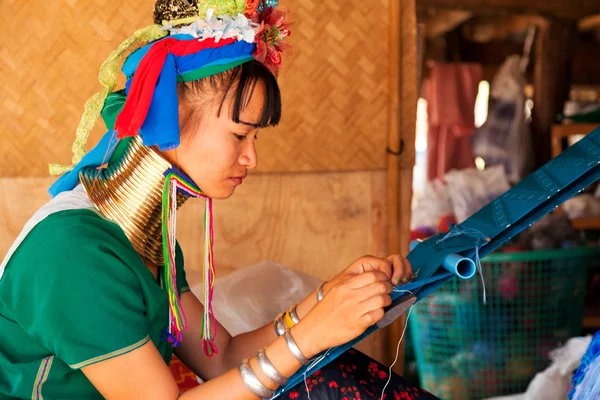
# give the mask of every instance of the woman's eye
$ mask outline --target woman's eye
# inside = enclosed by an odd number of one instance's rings
[[[241,141],[242,140],[246,139],[246,135],[244,135],[234,134],[237,139]]]

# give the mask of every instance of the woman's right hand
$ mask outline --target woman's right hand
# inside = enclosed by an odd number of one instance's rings
[[[368,328],[382,319],[384,315],[384,308],[391,304],[390,294],[393,289],[390,279],[384,272],[375,270],[357,275],[339,283],[329,289],[321,301],[293,328],[292,332],[302,351],[306,349],[307,354],[313,355],[330,348],[347,343],[362,334]],[[381,263],[390,263],[386,259],[381,259]]]

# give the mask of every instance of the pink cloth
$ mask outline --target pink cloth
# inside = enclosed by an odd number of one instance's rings
[[[474,110],[479,84],[482,78],[482,67],[478,64],[469,64],[459,63],[448,64],[430,63],[431,76],[424,84],[424,92],[428,105],[427,167],[427,179],[430,181],[437,178],[442,180],[446,172],[452,169],[460,169],[471,168],[475,166],[472,153],[471,138],[475,128],[474,123]]]

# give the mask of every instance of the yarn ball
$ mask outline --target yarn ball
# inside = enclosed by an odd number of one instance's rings
[[[420,239],[422,240],[435,236],[435,232],[432,228],[428,227],[421,226],[416,228],[410,232],[410,241],[412,241]]]
[[[459,376],[450,376],[439,381],[437,389],[436,395],[442,399],[447,400],[462,400],[470,398],[469,393],[468,386],[468,382],[464,379]]]
[[[507,314],[507,310],[496,310],[496,312],[492,312],[488,313],[485,319],[483,327],[488,331],[488,336],[494,338],[498,340],[502,340],[510,331],[514,331],[517,327],[513,321],[513,316],[508,313]]]
[[[440,218],[439,222],[438,223],[438,231],[441,233],[446,233],[450,231],[451,226],[457,224],[457,222],[456,217],[452,214],[447,214]]]
[[[477,341],[471,348],[471,350],[480,363],[486,365],[498,365],[502,364],[502,351],[491,344],[487,342],[483,341]]]
[[[458,298],[456,294],[450,293],[445,293],[441,292],[443,293],[432,294],[429,296],[428,303],[428,309],[430,316],[447,318],[448,323],[454,319],[458,305]]]
[[[528,382],[533,378],[536,373],[535,363],[532,359],[521,356],[515,356],[506,361],[506,368],[510,377],[518,381],[524,381]]]
[[[538,329],[539,324],[538,317],[534,311],[530,310],[524,310],[523,314],[520,318],[520,327],[522,330],[531,331]]]
[[[510,301],[514,300],[518,297],[520,289],[519,280],[517,274],[514,269],[507,269],[499,278],[497,284],[497,288],[498,294],[503,300]]]
[[[427,391],[433,393],[437,393],[438,391],[438,380],[434,374],[430,373],[422,373],[420,379],[422,388]]]
[[[502,384],[504,380],[502,370],[491,368],[481,369],[473,374],[470,388],[475,395],[488,397],[495,396],[502,394],[501,392]]]

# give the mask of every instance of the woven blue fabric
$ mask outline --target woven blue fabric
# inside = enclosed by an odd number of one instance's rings
[[[457,254],[470,258],[477,263],[477,257],[484,257],[569,199],[600,179],[600,128],[598,128],[515,186],[457,226],[448,234],[441,234],[424,241],[415,247],[407,256],[418,276],[414,281],[397,287],[399,290],[412,292],[420,300],[453,277],[451,273],[441,267],[443,261],[449,254]],[[309,375],[330,362],[378,329],[378,326],[371,326],[363,335],[344,345],[332,349],[314,359],[322,359],[303,368],[290,378],[286,386],[279,389],[274,398],[279,396],[303,381],[305,373]],[[391,296],[393,301],[406,293],[393,292]]]
[[[580,386],[585,384],[584,381],[592,366],[600,362],[600,330],[593,337],[591,342],[587,350],[582,359],[579,367],[572,379],[572,388],[568,395],[568,399],[573,399],[576,393],[578,398],[586,399],[587,398],[599,398],[596,396],[600,396],[600,393],[590,393],[591,388]],[[600,375],[596,377],[592,377],[596,381],[600,379]],[[590,397],[594,395],[597,397]]]
[[[90,167],[97,167],[108,161],[117,144],[116,134],[113,130],[109,130],[101,139],[95,147],[83,157],[81,161],[74,167],[74,169],[60,176],[51,186],[48,191],[51,196],[54,197],[63,191],[72,190],[79,182],[79,174],[82,169]]]

